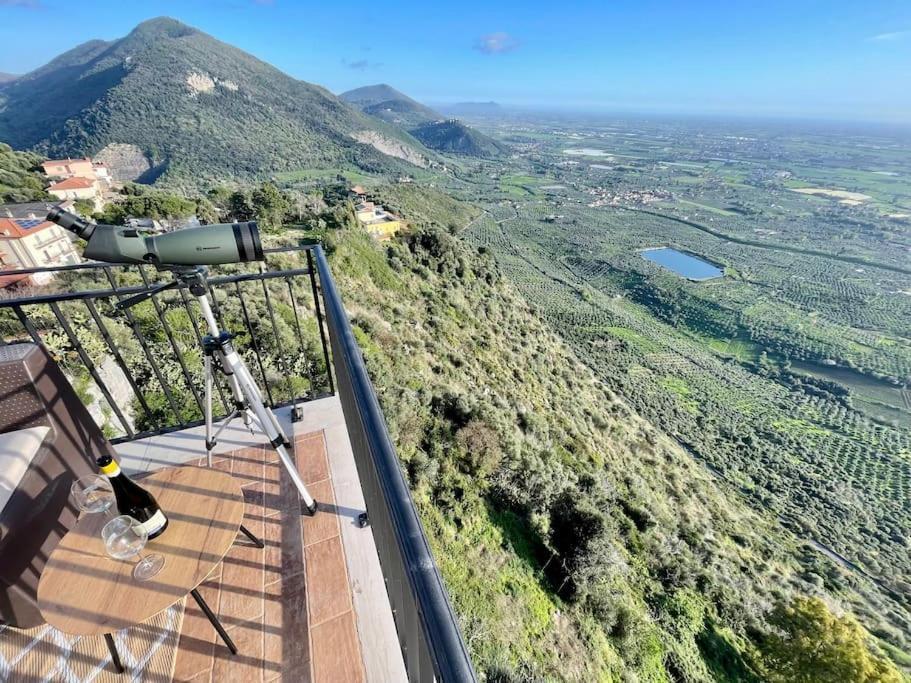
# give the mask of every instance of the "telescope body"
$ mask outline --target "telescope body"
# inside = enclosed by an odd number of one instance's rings
[[[160,268],[176,266],[213,265],[264,260],[264,256],[256,222],[244,222],[229,224],[215,224],[186,228],[158,235],[145,235],[134,229],[118,226],[90,223],[62,210],[53,209],[47,218],[87,240],[84,256],[91,259],[117,263],[150,264]]]

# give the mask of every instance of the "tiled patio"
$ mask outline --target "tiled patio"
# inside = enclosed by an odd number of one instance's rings
[[[175,681],[335,681],[344,682],[405,680],[404,668],[370,527],[361,528],[356,521],[364,506],[338,400],[330,397],[307,405],[305,421],[294,425],[294,455],[304,482],[321,505],[315,517],[301,516],[298,495],[273,450],[251,441],[251,436],[238,429],[227,430],[212,465],[239,477],[247,504],[244,525],[266,545],[261,550],[241,536],[218,569],[200,586],[200,591],[240,650],[232,656],[195,602],[187,601],[175,667]],[[183,432],[119,446],[124,466],[137,473],[179,463],[204,464],[198,456],[202,443],[195,435]]]

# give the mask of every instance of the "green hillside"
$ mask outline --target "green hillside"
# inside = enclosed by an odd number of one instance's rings
[[[443,121],[428,123],[411,130],[411,134],[426,146],[430,148],[442,152],[477,157],[494,157],[504,154],[508,148],[503,144],[456,120],[451,119]]]
[[[90,41],[60,56],[39,69],[0,87],[0,138],[16,148],[32,148],[49,156],[95,154],[111,143],[135,145],[153,166],[145,180],[161,177],[170,184],[204,184],[232,178],[262,177],[303,168],[353,168],[373,172],[396,172],[413,168],[410,164],[382,153],[372,145],[420,152],[420,146],[397,129],[367,117],[319,86],[299,81],[244,52],[174,20],[163,18],[144,22],[124,38],[110,42]],[[363,138],[366,130],[371,144],[358,143],[351,135]]]
[[[23,202],[44,199],[48,196],[45,191],[46,179],[38,169],[42,158],[32,153],[14,151],[7,145],[0,141],[0,203],[13,202]]]
[[[462,206],[440,206],[427,191],[410,189],[396,202],[409,220],[424,226],[381,248],[358,229],[329,232],[326,246],[384,412],[476,666],[489,681],[708,680],[789,680],[790,667],[807,655],[801,644],[814,643],[814,655],[854,680],[899,681],[894,669],[870,647],[870,636],[849,617],[835,619],[821,601],[799,597],[821,593],[791,558],[793,549],[772,518],[757,515],[679,447],[620,402],[547,326],[505,278],[487,250],[469,247],[451,234],[453,217],[465,224],[473,214]],[[391,204],[400,190],[392,186],[379,192]]]

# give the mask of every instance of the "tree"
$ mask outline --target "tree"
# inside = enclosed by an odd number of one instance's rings
[[[901,677],[891,662],[871,652],[867,644],[868,635],[861,625],[850,615],[839,617],[831,613],[820,598],[799,597],[790,605],[780,604],[773,610],[769,622],[778,631],[767,637],[761,649],[763,662],[770,680],[783,682],[880,683],[901,683]]]
[[[270,182],[267,182],[252,192],[251,200],[255,218],[265,231],[274,231],[281,227],[287,214],[291,209],[290,203],[277,186]]]
[[[95,207],[94,203],[92,201],[83,199],[77,199],[74,203],[74,209],[80,216],[89,217],[94,213]]]
[[[231,194],[228,200],[227,210],[230,217],[237,221],[246,221],[253,220],[255,214],[255,210],[249,193],[243,190],[238,190]]]

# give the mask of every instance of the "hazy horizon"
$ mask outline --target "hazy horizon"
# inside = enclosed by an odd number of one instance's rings
[[[494,101],[511,107],[589,112],[617,112],[897,123],[911,124],[911,89],[900,87],[911,64],[911,7],[885,2],[866,3],[862,15],[848,2],[769,3],[761,7],[732,7],[709,2],[692,3],[685,7],[653,2],[604,7],[589,3],[557,8],[539,3],[506,3],[493,8],[473,1],[431,12],[415,3],[399,2],[382,7],[349,5],[346,14],[325,6],[305,7],[279,0],[212,1],[188,6],[172,1],[149,2],[136,7],[105,0],[74,5],[47,0],[0,0],[0,35],[7,49],[0,58],[0,72],[24,74],[90,39],[112,40],[124,36],[141,20],[169,15],[250,53],[297,78],[321,85],[336,93],[367,84],[388,83],[422,102]],[[52,36],[35,49],[35,36]],[[92,21],[85,20],[88,3]]]

